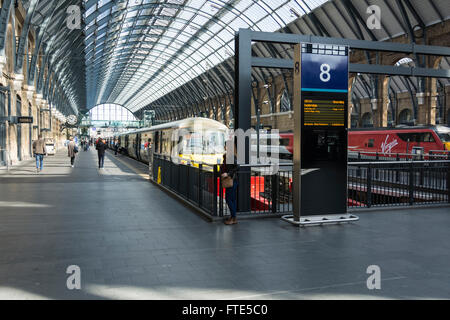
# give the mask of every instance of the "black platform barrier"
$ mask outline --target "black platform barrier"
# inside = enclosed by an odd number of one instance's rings
[[[355,162],[349,163],[346,181],[346,204],[348,208],[356,209],[360,208],[414,206],[450,203],[450,160],[435,160],[431,161],[399,161]],[[152,181],[175,194],[182,200],[201,210],[212,220],[219,219],[229,216],[230,212],[225,200],[225,190],[220,187],[222,182],[217,165],[199,164],[176,164],[168,157],[160,155],[154,155]],[[250,207],[248,211],[238,211],[238,217],[283,217],[293,213],[293,163],[287,163],[280,166],[279,170],[275,172],[271,170],[270,165],[248,165],[246,174],[250,173],[250,181],[253,188],[249,191],[250,197]],[[333,221],[333,217],[329,215],[313,216],[302,216],[304,223],[325,223]],[[321,201],[325,212],[329,209],[326,201]],[[333,187],[328,185],[322,185],[322,191]],[[334,201],[341,202],[341,195]],[[313,174],[307,178],[317,178]],[[310,217],[321,217],[320,221],[316,219]],[[323,171],[329,173],[328,168]]]

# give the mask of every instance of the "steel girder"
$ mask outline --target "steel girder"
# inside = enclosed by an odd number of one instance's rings
[[[32,85],[34,83],[35,79],[36,69],[39,53],[41,49],[46,32],[52,17],[56,9],[58,2],[54,1],[50,10],[51,14],[45,18],[44,22],[43,23],[40,27],[37,33],[37,35],[35,47],[29,68],[28,73],[28,77],[27,81],[28,85]]]
[[[67,16],[66,10],[68,5],[81,3],[81,0],[67,0],[62,2],[47,0],[32,0],[30,1],[22,1],[26,14],[21,34],[18,40],[17,51],[13,40],[14,64],[14,73],[23,74],[23,61],[25,56],[31,60],[27,72],[27,86],[33,86],[36,82],[36,92],[41,93],[54,105],[58,102],[58,109],[65,109],[60,103],[67,103],[72,106],[73,112],[78,113],[78,107],[84,105],[85,86],[82,60],[78,62],[67,61],[74,58],[73,52],[78,52],[79,58],[84,48],[80,47],[77,42],[67,43],[67,39],[70,34],[77,33],[79,39],[82,35],[65,27],[61,28]],[[4,54],[4,50],[7,26],[11,12],[13,1],[4,1],[1,13],[0,38],[0,54]],[[58,84],[62,89],[64,98],[56,100],[56,96],[50,92],[55,85],[50,88],[50,77],[53,81],[62,81]],[[27,49],[28,35],[33,28],[35,32],[35,48],[30,58]],[[36,71],[39,58],[40,62],[39,74],[36,80]],[[55,58],[59,60],[55,64],[51,63]],[[37,23],[37,19],[42,19],[41,23]],[[12,21],[14,25],[14,16]]]
[[[9,19],[14,0],[4,0],[2,6],[0,16],[0,54],[1,56],[5,56],[5,51],[6,37]]]
[[[31,0],[28,8],[26,12],[26,15],[24,23],[22,27],[21,35],[20,35],[17,49],[15,66],[14,70],[16,74],[21,74],[22,72],[23,63],[25,54],[25,50],[27,50],[28,39],[28,35],[30,30],[30,25],[34,15],[36,7],[39,1],[40,0]]]

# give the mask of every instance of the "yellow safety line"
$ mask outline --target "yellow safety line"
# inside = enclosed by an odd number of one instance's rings
[[[117,160],[124,165],[133,171],[138,175],[147,180],[149,180],[149,175],[147,174],[143,174],[142,171],[139,170],[135,168],[126,162],[117,157],[115,159]],[[111,159],[109,160],[112,162],[114,162]]]

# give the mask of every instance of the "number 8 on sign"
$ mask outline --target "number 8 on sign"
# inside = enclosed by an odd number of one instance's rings
[[[322,64],[320,68],[321,71],[320,75],[320,79],[322,82],[326,82],[330,81],[331,77],[330,72],[331,68],[330,65],[326,64]]]

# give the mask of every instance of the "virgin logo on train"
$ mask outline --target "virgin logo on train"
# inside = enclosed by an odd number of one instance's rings
[[[388,143],[389,135],[387,135],[385,141],[381,143],[381,149],[383,154],[390,154],[392,150],[398,143],[397,139],[393,139],[392,141]]]

